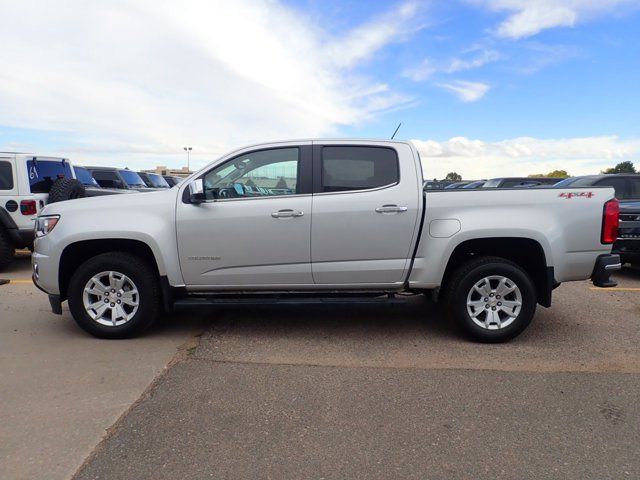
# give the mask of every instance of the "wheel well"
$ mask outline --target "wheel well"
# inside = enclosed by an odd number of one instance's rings
[[[143,259],[159,273],[156,260],[150,247],[143,242],[137,240],[123,239],[102,239],[98,240],[90,240],[77,242],[69,245],[65,248],[61,256],[59,272],[59,279],[60,293],[62,300],[67,299],[67,290],[71,277],[78,267],[87,260],[100,254],[110,252],[126,252],[137,256]]]
[[[541,245],[536,241],[528,238],[507,237],[485,238],[469,240],[464,242],[457,246],[450,256],[441,285],[446,285],[453,272],[460,266],[475,257],[482,255],[498,256],[512,261],[525,270],[531,278],[536,288],[538,304],[549,307],[551,303],[551,291],[555,286],[552,267],[547,267],[544,251]]]

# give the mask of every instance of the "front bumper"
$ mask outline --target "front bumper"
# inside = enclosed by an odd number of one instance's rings
[[[32,268],[32,278],[35,284],[39,289],[48,294],[58,295],[60,294],[58,282],[58,260],[39,252],[37,249],[32,254],[31,258]]]
[[[605,288],[617,286],[617,282],[611,279],[610,276],[613,271],[620,270],[622,266],[620,256],[617,254],[605,254],[597,257],[595,266],[591,278],[592,281],[595,286]]]

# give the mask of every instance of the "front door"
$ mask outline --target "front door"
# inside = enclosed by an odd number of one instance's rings
[[[310,261],[311,193],[311,146],[298,145],[249,151],[219,164],[202,176],[207,201],[200,204],[190,204],[179,199],[177,209],[178,248],[182,273],[187,286],[218,286],[228,288],[270,285],[275,288],[313,283]]]

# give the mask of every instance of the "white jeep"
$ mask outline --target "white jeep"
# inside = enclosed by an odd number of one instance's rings
[[[84,186],[75,179],[74,171],[68,160],[60,158],[37,156],[30,154],[0,152],[0,271],[4,270],[14,258],[15,249],[24,248],[33,248],[34,232],[34,224],[38,215],[47,204],[86,196]]]

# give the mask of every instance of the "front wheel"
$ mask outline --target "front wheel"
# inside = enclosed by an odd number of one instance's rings
[[[144,261],[138,257],[127,253],[111,252],[93,257],[82,264],[76,271],[70,281],[68,291],[69,308],[76,323],[83,329],[94,336],[102,338],[128,338],[140,333],[155,321],[159,312],[160,290],[157,273]]]
[[[465,334],[473,340],[488,343],[504,342],[517,336],[529,325],[535,313],[537,300],[535,288],[529,276],[522,268],[510,261],[499,257],[480,257],[461,266],[452,277],[445,291],[445,302],[449,316],[459,324]]]

